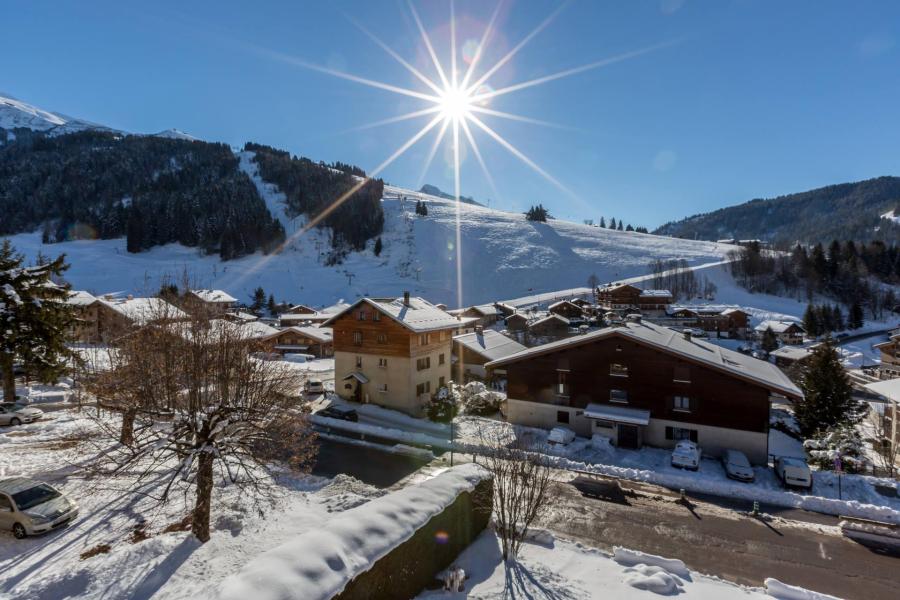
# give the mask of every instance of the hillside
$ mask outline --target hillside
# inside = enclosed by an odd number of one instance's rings
[[[862,241],[881,240],[892,242],[900,239],[900,223],[884,216],[888,214],[900,214],[900,178],[886,176],[853,183],[840,184],[770,199],[757,199],[738,205],[668,223],[657,229],[654,233],[692,239],[716,240],[721,239],[761,239],[773,242],[786,242],[827,243],[834,239]]]
[[[445,192],[436,186],[429,184],[424,184],[419,190],[421,193],[449,200],[454,200],[456,196]],[[460,200],[461,202],[480,206],[484,206],[483,204],[474,200],[474,198],[461,195]]]
[[[374,242],[370,241],[364,251],[349,253],[340,265],[328,266],[329,230],[316,228],[292,238],[307,220],[305,216],[291,217],[279,188],[262,180],[249,152],[240,154],[241,166],[252,178],[270,210],[283,225],[289,240],[282,252],[269,255],[259,253],[227,261],[175,243],[136,254],[127,254],[124,239],[87,241],[81,240],[42,246],[39,232],[10,236],[15,247],[32,259],[40,252],[54,255],[65,251],[72,266],[65,276],[78,288],[97,292],[155,292],[161,277],[178,275],[186,269],[201,285],[222,288],[246,302],[254,288],[261,286],[278,299],[320,306],[364,296],[391,296],[406,290],[452,306],[457,306],[456,237],[456,202],[386,185],[382,204],[384,212],[383,251],[377,258],[373,252]],[[694,266],[719,261],[734,246],[615,231],[557,220],[546,223],[528,222],[522,214],[460,204],[463,304],[472,304],[586,285],[588,276],[595,273],[604,282],[648,273],[647,263],[658,258],[682,257]],[[421,218],[414,213],[416,199],[427,201],[429,215]]]

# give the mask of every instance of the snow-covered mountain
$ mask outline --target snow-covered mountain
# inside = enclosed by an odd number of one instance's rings
[[[53,135],[58,135],[90,129],[111,130],[107,127],[71,117],[65,115],[44,110],[0,92],[0,128],[11,130],[11,129],[22,128],[38,131],[48,132]]]

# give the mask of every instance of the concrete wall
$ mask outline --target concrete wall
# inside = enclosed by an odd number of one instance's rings
[[[450,566],[457,557],[487,526],[492,510],[493,492],[492,481],[488,479],[479,483],[471,493],[462,492],[452,504],[421,527],[414,535],[377,561],[365,572],[352,579],[335,598],[341,600],[371,600],[393,598],[412,598],[434,582],[438,573]]]
[[[589,437],[591,433],[591,420],[583,417],[583,409],[578,409],[571,407],[533,402],[511,399],[507,399],[507,418],[509,422],[527,426],[548,429],[557,426],[563,426],[573,430],[580,436]],[[569,414],[569,423],[561,423],[557,421],[558,411],[563,411]]]

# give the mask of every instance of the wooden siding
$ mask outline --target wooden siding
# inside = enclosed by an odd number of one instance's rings
[[[427,335],[413,332],[400,324],[382,312],[380,320],[372,320],[375,309],[368,305],[356,307],[353,311],[346,313],[334,321],[332,325],[335,351],[354,353],[409,357],[438,352],[446,352],[448,361],[452,345],[453,329],[427,332],[430,342],[426,345],[420,345],[420,335]],[[362,336],[362,343],[354,343],[354,332],[360,332]],[[366,312],[366,320],[358,320],[358,314],[361,309]],[[384,335],[384,342],[379,342],[379,335]]]
[[[591,403],[651,410],[651,418],[662,419],[758,432],[767,432],[769,416],[769,392],[764,388],[717,371],[623,338],[613,337],[587,344],[529,358],[507,365],[508,396],[515,399],[582,408]],[[673,397],[688,396],[691,400],[691,412],[674,411]],[[560,370],[565,371],[569,397],[562,397],[556,393]],[[627,404],[609,402],[611,389],[624,390],[628,397]],[[610,363],[627,365],[628,377],[610,375]],[[687,369],[690,383],[674,382],[676,368]]]

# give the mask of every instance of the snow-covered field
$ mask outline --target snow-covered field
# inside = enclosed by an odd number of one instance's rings
[[[66,275],[75,288],[99,293],[114,292],[148,293],[157,291],[161,277],[180,275],[185,269],[204,286],[224,289],[244,302],[258,285],[279,299],[319,306],[368,294],[372,296],[399,295],[404,289],[450,306],[457,305],[456,204],[451,201],[428,196],[429,216],[420,218],[414,214],[415,198],[422,195],[397,188],[386,188],[384,201],[385,221],[382,255],[374,257],[372,241],[365,252],[349,254],[342,265],[324,266],[329,246],[327,231],[314,228],[292,240],[281,254],[268,257],[258,254],[227,262],[200,254],[198,250],[172,244],[134,255],[126,252],[124,239],[75,241],[43,246],[39,232],[10,236],[15,248],[32,260],[40,251],[49,256],[65,252],[72,266]],[[462,203],[459,208],[461,240],[463,303],[467,305],[583,286],[592,273],[605,282],[646,274],[649,261],[657,259],[685,258],[692,266],[720,261],[732,246],[604,229],[565,221],[529,222],[522,215]],[[241,166],[253,178],[273,214],[283,222],[288,235],[301,230],[306,218],[290,219],[283,211],[282,197],[276,188],[260,180],[246,152],[240,154]]]
[[[20,475],[39,478],[53,484],[80,506],[80,516],[70,525],[40,537],[17,540],[8,532],[0,532],[0,599],[10,599],[105,598],[218,598],[220,583],[264,550],[317,527],[332,516],[384,493],[343,475],[332,480],[316,477],[297,477],[284,473],[278,476],[273,503],[256,504],[229,487],[217,486],[214,492],[211,541],[200,546],[187,530],[164,531],[187,515],[193,498],[176,494],[168,505],[160,509],[146,494],[158,483],[152,480],[138,487],[128,475],[113,480],[92,478],[79,474],[81,468],[92,463],[95,450],[89,435],[97,430],[92,420],[73,410],[50,413],[45,421],[13,428],[0,428],[0,478]],[[101,544],[109,544],[108,552],[81,559],[81,554]],[[148,536],[145,540],[133,534],[138,527]]]

